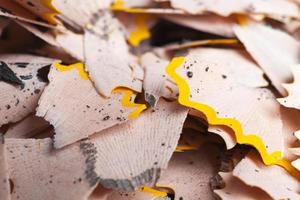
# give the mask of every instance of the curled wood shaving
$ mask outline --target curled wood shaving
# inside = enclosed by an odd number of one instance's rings
[[[219,173],[225,183],[225,187],[221,189],[213,191],[223,200],[237,200],[241,199],[246,200],[255,200],[259,199],[270,200],[273,199],[267,194],[263,191],[257,187],[252,187],[247,185],[237,178],[232,175],[232,173],[225,173],[221,172]]]
[[[142,87],[141,78],[137,72],[138,71],[142,72],[134,56],[130,54],[128,45],[125,40],[125,36],[120,29],[120,23],[108,13],[106,11],[101,18],[97,21],[98,33],[96,34],[93,29],[85,31],[84,38],[85,69],[89,72],[91,79],[95,84],[95,86],[100,93],[106,97],[110,96],[112,90],[117,87],[126,87],[134,90],[140,92]],[[114,60],[110,58],[114,56]]]
[[[299,87],[300,82],[299,77],[300,79],[300,65],[294,65],[290,67],[293,74],[294,79],[293,83],[287,84],[282,84],[283,87],[287,90],[288,94],[288,96],[283,98],[278,98],[279,103],[286,107],[300,109],[300,94],[299,96],[300,85]]]
[[[46,58],[28,55],[17,55],[12,54],[8,55],[1,55],[0,58],[1,62],[6,64],[19,80],[22,81],[20,86],[16,86],[12,84],[2,81],[0,81],[0,91],[1,95],[0,98],[1,102],[0,109],[0,126],[12,122],[16,122],[20,120],[30,114],[34,112],[38,104],[38,101],[44,89],[47,84],[47,80],[42,79],[46,75],[39,76],[44,69],[47,71],[55,60],[53,60]],[[7,79],[10,76],[5,75]]]
[[[277,166],[271,166],[267,167],[258,162],[254,157],[253,159],[253,154],[243,159],[236,167],[233,171],[233,175],[241,180],[248,185],[254,187],[252,186],[258,187],[268,193],[272,198],[277,199],[290,199],[294,200],[299,199],[300,196],[298,192],[299,187],[299,183],[297,179],[291,176],[288,176],[286,171],[281,168]]]
[[[154,181],[159,177],[161,169],[166,168],[171,156],[175,149],[180,136],[185,118],[188,110],[179,106],[176,102],[170,103],[161,100],[158,104],[155,110],[148,110],[137,118],[126,123],[104,130],[90,139],[82,143],[82,148],[87,150],[92,149],[96,150],[86,155],[91,156],[95,155],[95,163],[93,160],[89,163],[94,166],[92,170],[99,176],[99,180],[102,185],[106,187],[124,191],[132,191],[141,187]],[[92,175],[90,181],[94,180]],[[148,142],[151,137],[151,143]]]
[[[285,32],[257,23],[251,22],[244,26],[237,25],[234,27],[234,31],[239,40],[244,44],[247,50],[262,68],[266,74],[270,79],[275,87],[283,96],[287,93],[281,84],[291,81],[292,77],[292,73],[290,67],[295,64],[299,63],[299,58],[300,46],[299,42]]]
[[[102,130],[117,124],[123,123],[127,120],[135,117],[146,108],[146,106],[133,103],[135,96],[133,92],[128,89],[118,89],[113,92],[110,98],[105,98],[98,94],[85,71],[81,63],[77,63],[69,66],[55,64],[51,70],[49,75],[50,83],[46,88],[39,101],[39,106],[37,110],[37,116],[43,117],[53,125],[55,130],[55,140],[54,144],[56,148],[60,148],[66,145],[70,144]],[[81,117],[83,113],[84,118]]]
[[[168,74],[177,84],[179,88],[179,96],[178,100],[180,104],[193,108],[200,111],[205,114],[206,117],[209,124],[214,125],[225,125],[230,128],[234,131],[237,142],[241,144],[247,144],[252,146],[256,148],[262,157],[263,161],[266,165],[271,165],[275,164],[281,166],[287,170],[290,174],[299,178],[300,178],[300,174],[294,169],[288,161],[282,158],[282,149],[280,148],[273,152],[268,151],[262,139],[256,135],[253,134],[249,135],[243,133],[243,129],[241,123],[235,119],[231,118],[219,118],[216,112],[213,108],[209,106],[190,99],[191,90],[186,80],[176,73],[176,69],[183,64],[185,59],[182,57],[174,58],[166,69]]]
[[[16,199],[21,197],[25,199],[42,199],[49,200],[54,198],[59,200],[68,199],[86,199],[96,185],[91,183],[86,177],[86,171],[85,157],[80,149],[79,145],[72,145],[63,150],[54,150],[53,147],[52,140],[48,138],[43,140],[27,139],[7,139],[7,157],[9,169],[9,178],[13,181],[14,187],[12,194],[12,199]]]
[[[181,153],[175,153],[172,158],[167,169],[161,173],[163,174],[156,185],[161,187],[163,186],[172,188],[175,192],[175,200],[188,199],[196,199],[203,198],[209,200],[214,198],[210,189],[210,178],[216,173],[217,159],[218,152],[217,148],[209,145],[205,145],[200,147],[198,151],[194,151]]]

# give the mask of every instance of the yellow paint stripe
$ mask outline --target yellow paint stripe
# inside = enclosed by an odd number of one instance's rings
[[[79,76],[84,80],[89,80],[89,77],[87,73],[84,68],[83,63],[76,63],[71,65],[65,66],[67,65],[63,65],[57,62],[55,64],[54,62],[54,67],[59,71],[63,72],[75,69],[77,69],[79,73]]]
[[[167,195],[167,193],[165,192],[160,191],[147,186],[144,186],[140,188],[139,191],[141,192],[148,193],[156,197],[166,197]]]
[[[134,18],[136,26],[136,30],[130,33],[128,40],[131,45],[135,47],[139,45],[141,41],[145,40],[151,37],[151,35],[146,22],[149,17],[149,15],[145,14],[138,14],[134,15]]]
[[[249,23],[248,17],[245,15],[239,14],[237,14],[235,15],[238,22],[240,26],[247,26]]]
[[[209,40],[204,40],[194,41],[182,44],[169,46],[170,47],[166,47],[166,50],[179,50],[189,48],[200,46],[209,45],[222,45],[237,44],[240,42],[236,39],[213,39]]]
[[[137,8],[128,8],[124,7],[114,8],[112,5],[111,10],[116,11],[120,11],[130,13],[149,13],[147,9]]]
[[[122,0],[115,0],[114,4],[112,4],[111,9],[111,10],[115,11],[119,11],[131,13],[142,13],[146,12],[146,9],[138,8],[128,8],[124,6],[124,1]]]
[[[136,14],[138,15],[134,15],[134,19],[136,27],[136,28],[137,29],[130,33],[129,38],[128,36],[128,41],[131,45],[135,47],[139,45],[141,41],[142,41],[151,37],[151,35],[146,22],[149,17],[149,15],[147,14]],[[122,0],[116,0],[114,4],[111,7],[112,10],[116,11],[120,11],[134,13],[140,13],[140,11],[144,11],[144,9],[129,8],[125,8],[124,5],[124,1]]]
[[[56,13],[59,13],[59,11],[53,6],[52,1],[54,0],[41,0],[42,4],[46,7],[52,11]]]
[[[283,158],[282,157],[282,152],[276,151],[270,154],[267,151],[264,143],[261,138],[254,134],[244,134],[242,127],[240,122],[234,119],[230,118],[218,118],[218,117],[214,109],[210,106],[193,101],[190,100],[190,89],[186,81],[180,76],[176,73],[176,69],[182,65],[185,59],[184,57],[175,57],[169,64],[166,69],[167,74],[175,81],[179,89],[179,93],[178,102],[183,105],[189,107],[193,108],[205,114],[206,117],[209,124],[214,125],[224,125],[230,128],[234,131],[237,143],[242,144],[250,145],[254,147],[260,154],[263,161],[266,165],[276,165],[280,166],[284,168],[292,175],[299,179],[300,179],[300,172],[292,166],[290,162]]]
[[[133,107],[138,107],[128,115],[128,119],[132,119],[136,117],[147,108],[146,104],[138,104],[133,102],[133,98],[134,92],[130,89],[123,87],[118,87],[111,92],[113,93],[123,93],[123,97],[121,101],[121,103],[123,106],[128,108]],[[58,71],[63,72],[69,71],[75,69],[77,69],[79,73],[79,76],[84,80],[89,80],[89,77],[86,71],[85,71],[83,63],[76,63],[68,66],[64,65],[61,64],[57,62],[58,63],[54,63],[54,66]]]
[[[43,14],[43,18],[52,24],[57,24],[57,21],[55,17],[56,16],[61,13],[56,9],[52,3],[52,0],[41,0],[42,5],[43,5],[51,11],[47,13],[45,13]]]
[[[124,95],[121,101],[121,102],[124,107],[129,107],[127,108],[134,107],[138,107],[128,115],[128,119],[132,119],[136,117],[142,112],[147,109],[147,108],[146,104],[138,104],[134,102],[132,97],[134,94],[135,93],[131,90],[123,87],[119,87],[115,89],[114,88],[113,93],[123,93]]]
[[[112,8],[123,8],[124,6],[124,0],[115,0],[111,7]]]
[[[193,146],[187,145],[178,145],[176,148],[175,152],[181,152],[193,150],[197,150],[198,148]]]
[[[155,186],[159,189],[166,190],[167,192],[165,193],[170,194],[174,194],[175,196],[175,200],[177,196],[176,195],[175,188],[174,188],[170,186],[163,185],[159,184],[155,184]]]

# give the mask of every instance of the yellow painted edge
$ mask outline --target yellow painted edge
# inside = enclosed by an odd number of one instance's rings
[[[77,63],[70,65],[66,66],[68,65],[63,65],[57,62],[55,64],[54,62],[54,67],[59,71],[63,72],[68,71],[73,69],[77,69],[79,73],[79,76],[84,80],[89,80],[89,77],[87,73],[84,68],[83,63]]]
[[[123,8],[124,6],[124,0],[115,0],[111,7],[112,8],[117,8],[115,9],[119,8]]]
[[[277,165],[282,167],[287,170],[290,174],[299,180],[300,180],[300,171],[293,166],[289,161],[283,158],[283,159],[277,161],[277,163],[274,163]]]
[[[156,187],[169,190],[170,191],[172,192],[170,193],[175,195],[176,198],[176,193],[175,188],[174,188],[170,186],[163,185],[159,184],[155,184]]]
[[[208,41],[204,44],[237,44],[239,41],[236,39],[213,39],[211,40],[206,40]]]
[[[249,23],[248,17],[245,15],[241,14],[237,14],[235,15],[238,22],[240,26],[244,26],[244,27],[248,25]]]
[[[55,13],[59,13],[59,11],[53,6],[52,1],[54,0],[41,0],[42,4],[53,12]]]
[[[147,186],[144,186],[140,188],[139,191],[142,192],[150,194],[156,197],[166,197],[167,195],[167,193],[165,192],[160,191]]]
[[[44,13],[42,17],[44,19],[48,22],[54,25],[57,25],[58,23],[55,17],[57,14],[55,13]]]
[[[138,107],[128,115],[128,119],[132,119],[136,117],[143,111],[148,108],[147,107],[146,104],[137,104],[132,101],[132,97],[134,94],[134,92],[130,89],[122,87],[119,87],[115,89],[114,88],[113,93],[123,93],[124,95],[121,101],[121,104],[125,107]],[[89,77],[87,73],[84,68],[83,63],[76,63],[68,66],[60,64],[61,63],[56,62],[55,64],[54,62],[54,66],[58,71],[63,72],[75,69],[77,69],[79,73],[79,76],[84,80],[89,80]]]
[[[55,17],[57,15],[61,13],[56,9],[52,3],[52,0],[41,0],[41,3],[52,12],[46,13],[43,14],[43,18],[52,24],[57,24],[57,21]]]
[[[180,76],[176,73],[176,69],[182,65],[185,59],[184,57],[176,57],[172,59],[172,60],[166,68],[167,73],[173,80],[177,85],[179,89],[179,93],[178,102],[183,105],[189,107],[193,108],[203,113],[206,117],[209,124],[214,125],[224,125],[230,128],[234,131],[237,143],[242,144],[250,145],[254,147],[260,154],[263,161],[266,165],[277,165],[282,167],[288,171],[292,175],[300,180],[300,172],[292,166],[290,162],[283,158],[282,157],[282,152],[276,151],[270,154],[268,153],[264,144],[261,138],[256,135],[252,134],[244,134],[242,127],[240,122],[234,119],[230,118],[218,118],[218,117],[214,109],[210,106],[193,101],[190,100],[190,89],[186,81]]]
[[[131,45],[135,47],[139,45],[141,41],[142,41],[151,37],[151,35],[146,22],[149,17],[149,15],[145,14],[134,15],[134,19],[136,26],[136,30],[132,31],[128,37],[128,41]],[[139,13],[140,11],[144,11],[144,9],[129,8],[125,8],[124,5],[124,1],[122,0],[116,0],[112,6],[111,7],[112,10],[116,11],[120,11],[134,13]]]
[[[178,145],[176,148],[175,152],[183,152],[193,150],[197,150],[198,148],[193,146],[187,145]]]
[[[114,88],[113,93],[123,93],[124,95],[121,101],[122,105],[125,107],[138,107],[128,115],[128,119],[132,119],[135,118],[142,112],[147,108],[146,104],[138,104],[132,101],[132,97],[134,94],[135,93],[131,90],[123,87],[119,87],[115,89]]]
[[[136,28],[137,29],[132,32],[131,32],[128,38],[128,42],[133,46],[135,47],[139,45],[141,41],[145,40],[151,37],[151,34],[149,30],[146,22],[149,17],[149,15],[145,14],[137,14],[139,15],[135,15],[134,17]]]
[[[146,9],[138,8],[128,8],[124,6],[124,0],[114,0],[116,1],[112,4],[111,9],[111,10],[116,11],[126,12],[131,13],[145,13],[146,11]]]
[[[182,44],[170,46],[165,49],[170,50],[177,50],[189,48],[194,47],[206,45],[218,45],[233,44],[237,44],[240,42],[236,39],[212,39],[208,40],[204,40],[194,41]]]
[[[147,9],[139,8],[134,8],[120,7],[116,7],[112,6],[111,9],[113,11],[118,11],[130,13],[148,13]]]

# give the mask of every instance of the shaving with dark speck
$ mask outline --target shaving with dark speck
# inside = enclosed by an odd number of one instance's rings
[[[0,81],[3,81],[10,84],[15,85],[24,86],[24,84],[9,67],[5,62],[1,61],[0,62]]]

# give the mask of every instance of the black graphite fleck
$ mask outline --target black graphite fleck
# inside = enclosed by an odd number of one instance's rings
[[[1,61],[0,62],[0,81],[2,81],[15,85],[19,85],[24,86],[24,84],[16,75],[9,67],[5,62]]]
[[[187,73],[187,77],[190,78],[194,77],[193,76],[193,72],[189,71]]]
[[[167,193],[167,197],[169,197],[169,199],[175,199],[175,195],[171,193]]]
[[[28,1],[27,4],[32,7],[36,7],[35,6],[32,2]]]
[[[19,103],[20,101],[17,97],[15,105],[16,107]]]
[[[35,94],[39,94],[41,90],[39,89],[35,89],[34,92]]]
[[[152,94],[146,93],[145,92],[145,97],[146,101],[150,104],[151,107],[154,107],[156,103],[157,100],[156,99]]]
[[[50,70],[51,64],[44,66],[39,69],[38,68],[37,75],[38,79],[40,82],[44,82],[48,83],[49,82],[48,75]]]
[[[15,63],[14,63],[17,67],[22,68],[26,68],[29,63],[25,62],[17,62]]]
[[[0,11],[7,14],[13,14],[11,11],[3,7],[0,7]]]
[[[107,116],[103,118],[103,121],[105,121],[111,118],[109,117],[111,116]]]
[[[33,78],[33,76],[31,75],[20,75],[20,78],[23,80],[29,80]]]

